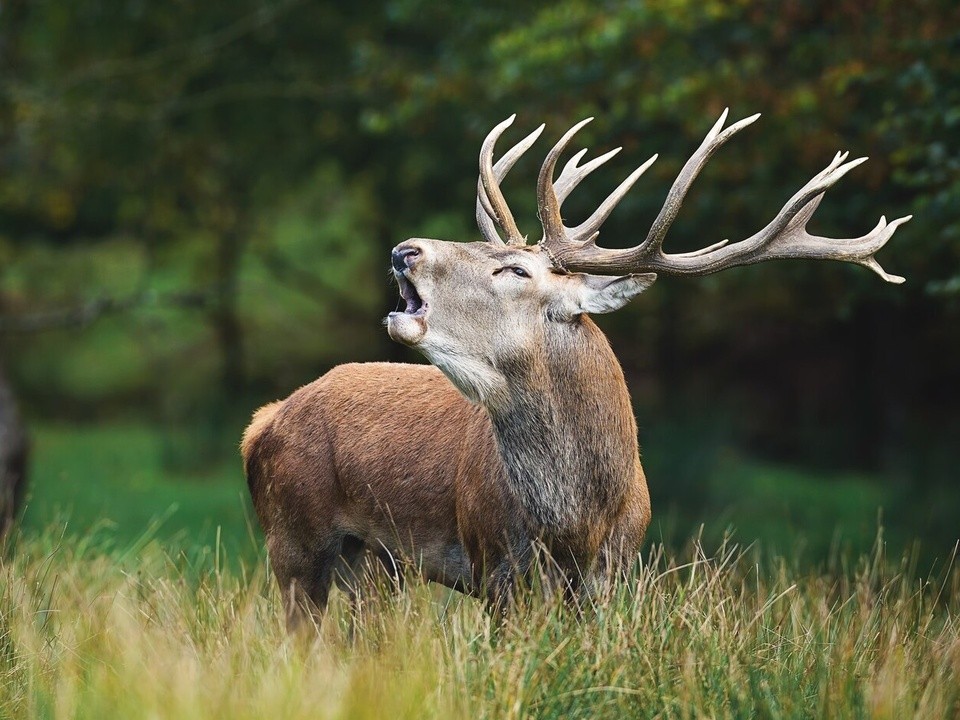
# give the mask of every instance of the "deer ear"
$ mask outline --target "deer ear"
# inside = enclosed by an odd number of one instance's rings
[[[621,308],[637,295],[649,288],[657,278],[656,273],[643,273],[611,278],[607,276],[584,274],[575,275],[581,281],[577,297],[578,310],[573,314],[595,314],[611,312]]]

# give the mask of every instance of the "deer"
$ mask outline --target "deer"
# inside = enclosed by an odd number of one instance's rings
[[[865,265],[891,284],[905,279],[885,272],[873,256],[910,216],[880,223],[861,238],[835,239],[814,236],[805,229],[827,190],[862,161],[842,152],[793,195],[764,229],[737,242],[721,241],[692,252],[667,253],[662,244],[694,179],[721,145],[760,117],[756,114],[726,127],[726,109],[679,173],[646,237],[634,247],[611,249],[597,245],[600,226],[658,155],[634,170],[583,223],[568,228],[561,215],[562,203],[583,179],[618,153],[619,147],[582,164],[587,149],[575,153],[556,176],[557,163],[588,118],[571,127],[547,154],[537,179],[537,204],[543,235],[534,245],[520,232],[499,184],[543,132],[543,124],[494,161],[495,145],[516,115],[496,125],[481,145],[475,217],[483,240],[467,242],[412,237],[392,249],[391,268],[406,308],[389,314],[385,322],[390,338],[425,355],[430,365],[376,362],[339,365],[284,399],[257,410],[240,443],[247,480],[289,626],[298,628],[307,617],[320,622],[333,583],[354,596],[358,567],[369,560],[399,579],[410,572],[485,601],[491,609],[506,611],[534,569],[547,567],[567,597],[577,597],[603,580],[625,574],[636,560],[651,517],[650,497],[639,453],[637,426],[624,374],[606,337],[589,316],[618,310],[653,284],[658,275],[697,276],[775,259],[827,259]]]
[[[24,501],[27,482],[28,441],[12,390],[0,367],[0,548],[12,528]]]

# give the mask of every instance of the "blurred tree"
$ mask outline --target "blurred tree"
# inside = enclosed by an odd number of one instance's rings
[[[670,427],[703,427],[705,448],[722,436],[779,459],[879,468],[929,484],[947,474],[929,459],[954,455],[916,450],[935,442],[946,448],[956,433],[956,393],[945,393],[960,356],[960,293],[960,76],[960,6],[948,0],[697,2],[686,0],[439,3],[416,0],[340,3],[291,0],[155,4],[115,0],[93,3],[11,1],[3,5],[0,32],[0,290],[10,314],[83,305],[92,297],[132,297],[148,291],[208,293],[212,299],[194,312],[151,310],[130,321],[115,315],[82,334],[63,330],[0,347],[13,377],[39,411],[63,413],[125,407],[163,408],[176,419],[207,413],[249,391],[277,395],[339,360],[407,356],[382,333],[377,320],[396,300],[385,273],[388,248],[411,234],[476,239],[472,218],[478,142],[493,124],[514,111],[524,129],[546,119],[553,137],[585,114],[598,117],[582,134],[583,144],[624,145],[623,157],[639,162],[656,150],[662,157],[606,224],[601,242],[628,244],[652,220],[676,171],[726,104],[737,118],[761,110],[765,119],[715,156],[692,192],[668,242],[675,251],[752,233],[840,148],[874,156],[824,201],[813,229],[846,236],[866,229],[880,212],[917,215],[882,257],[909,284],[893,290],[859,269],[799,263],[745,269],[695,281],[666,281],[631,311],[605,321],[646,416]],[[522,226],[535,233],[534,160],[524,160],[507,181],[507,192]],[[595,204],[625,169],[619,158],[569,198],[571,220]]]

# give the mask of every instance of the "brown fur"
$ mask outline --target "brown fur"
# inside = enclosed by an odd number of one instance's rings
[[[512,540],[526,525],[521,509],[510,494],[490,419],[483,407],[469,403],[435,367],[420,365],[372,363],[341,365],[282,401],[259,408],[243,437],[242,451],[254,506],[266,536],[272,565],[294,625],[304,606],[322,610],[333,572],[322,567],[335,564],[346,546],[349,552],[339,569],[354,569],[367,550],[388,566],[415,567],[427,578],[496,602],[511,569]],[[587,528],[594,553],[605,539],[609,550],[600,558],[606,569],[621,568],[633,561],[650,518],[649,497],[639,460],[631,484],[616,517]]]
[[[277,411],[283,403],[278,401],[263,406],[256,411],[253,416],[250,423],[244,431],[241,442],[241,455],[245,458],[249,457],[252,450],[252,446],[255,441],[272,421]]]

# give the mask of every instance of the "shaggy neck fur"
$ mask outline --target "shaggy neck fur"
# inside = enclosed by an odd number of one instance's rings
[[[635,475],[638,458],[636,426],[623,373],[604,335],[586,315],[572,325],[553,327],[533,356],[516,357],[497,368],[507,380],[509,402],[488,407],[510,486],[523,507],[534,532],[542,538],[563,540],[583,533],[584,528],[603,528],[620,510],[627,490]]]

